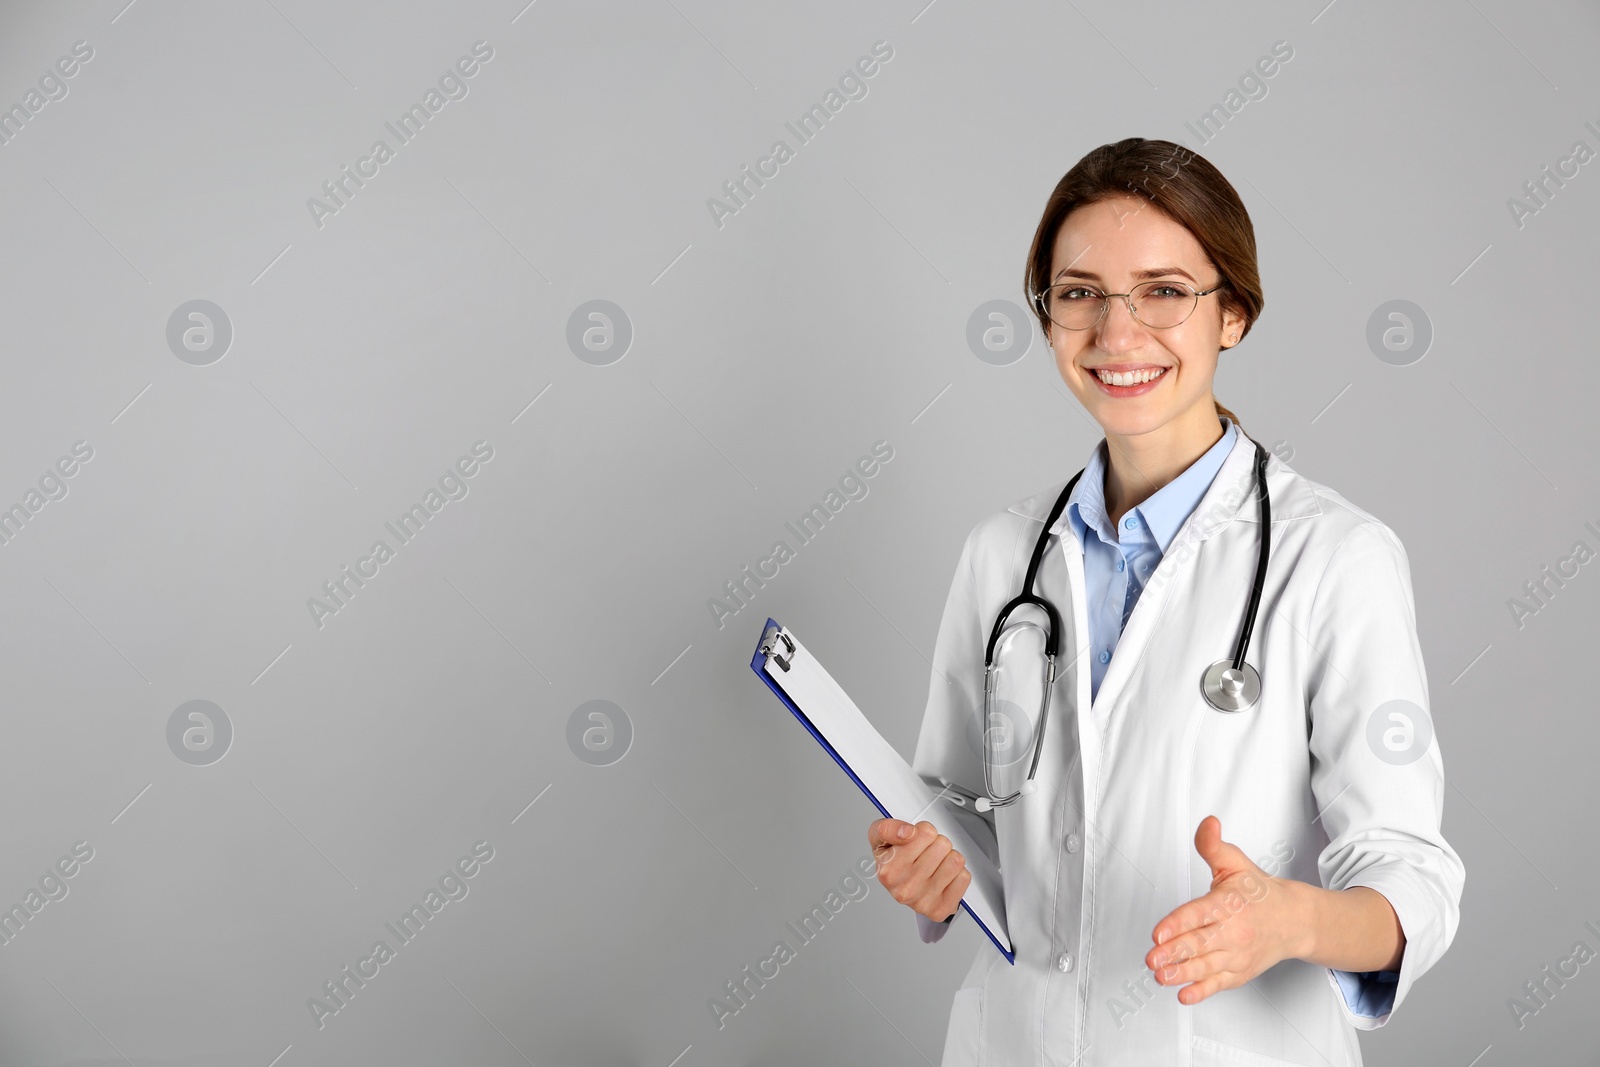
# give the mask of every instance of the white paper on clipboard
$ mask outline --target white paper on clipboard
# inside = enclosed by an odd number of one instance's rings
[[[791,633],[769,618],[750,666],[885,816],[909,822],[928,821],[951,841],[973,876],[961,904],[1013,965],[1015,957],[1008,930],[1000,870],[967,831],[938,792],[933,791],[866,718],[845,691]]]

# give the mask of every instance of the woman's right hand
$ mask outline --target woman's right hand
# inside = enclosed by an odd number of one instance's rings
[[[868,837],[876,862],[878,880],[896,901],[935,922],[943,922],[955,912],[971,880],[971,873],[949,839],[938,832],[932,823],[924,821],[915,825],[899,820],[885,818],[874,821],[869,827]]]

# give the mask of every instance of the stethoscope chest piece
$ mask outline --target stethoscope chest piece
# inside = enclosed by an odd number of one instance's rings
[[[1201,686],[1203,695],[1210,706],[1219,712],[1233,713],[1245,710],[1255,703],[1260,693],[1260,680],[1257,671],[1247,662],[1237,669],[1232,666],[1232,661],[1224,659],[1213,663],[1203,675]]]

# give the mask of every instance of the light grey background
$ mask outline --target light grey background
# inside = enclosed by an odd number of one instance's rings
[[[1387,1027],[1361,1039],[1370,1064],[1594,1064],[1600,964],[1589,964],[1519,1030],[1506,1002],[1600,927],[1600,868],[1593,849],[1598,564],[1587,564],[1519,628],[1507,603],[1582,540],[1600,549],[1594,327],[1600,163],[1587,164],[1520,226],[1507,202],[1581,140],[1600,150],[1594,4],[1301,3],[1061,5],[521,1],[436,4],[112,1],[0,7],[0,104],[11,105],[80,40],[94,55],[0,152],[1,507],[18,503],[78,440],[94,455],[0,552],[0,904],[17,903],[78,840],[95,854],[0,952],[0,1060],[7,1064],[936,1064],[951,996],[982,937],[966,917],[935,947],[875,881],[721,1030],[707,1005],[864,855],[871,808],[747,667],[768,614],[796,630],[907,757],[917,738],[937,624],[963,538],[980,518],[1080,467],[1099,434],[1062,385],[1034,327],[1022,358],[996,367],[968,347],[968,318],[989,300],[1022,301],[1023,258],[1049,190],[1086,150],[1131,135],[1175,139],[1201,151],[1237,186],[1256,224],[1267,308],[1246,344],[1223,357],[1216,392],[1254,435],[1392,526],[1407,545],[1448,784],[1446,831],[1469,870],[1458,937]],[[320,1030],[307,1004],[480,839],[495,849],[468,887]],[[495,450],[468,487],[320,628],[307,605],[480,440]],[[320,228],[306,204],[481,39],[494,58]],[[234,730],[224,759],[194,767],[168,747],[168,719],[188,700],[214,701]],[[167,346],[168,317],[197,298],[220,306],[234,333],[221,360],[192,366]],[[620,706],[633,732],[625,759],[594,767],[568,747],[569,718],[592,699]],[[1395,367],[1368,346],[1368,320],[1390,300],[1414,301],[1434,331],[1423,358]],[[808,546],[784,531],[881,439],[895,456]],[[634,332],[623,358],[598,367],[568,347],[569,318],[592,299],[616,303]],[[881,40],[894,54],[810,144],[785,130]],[[706,603],[782,538],[797,556],[721,629]],[[1294,56],[1207,141],[1190,128],[1281,40]],[[720,228],[706,205],[781,138],[796,155]]]

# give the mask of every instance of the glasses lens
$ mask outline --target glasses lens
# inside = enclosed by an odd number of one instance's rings
[[[1063,329],[1076,330],[1088,329],[1099,320],[1106,298],[1096,291],[1081,284],[1068,282],[1051,286],[1044,295],[1048,317]]]
[[[1193,310],[1197,302],[1196,292],[1181,282],[1153,281],[1136,286],[1131,295],[1133,305],[1140,321],[1153,328],[1168,328],[1181,324]]]

